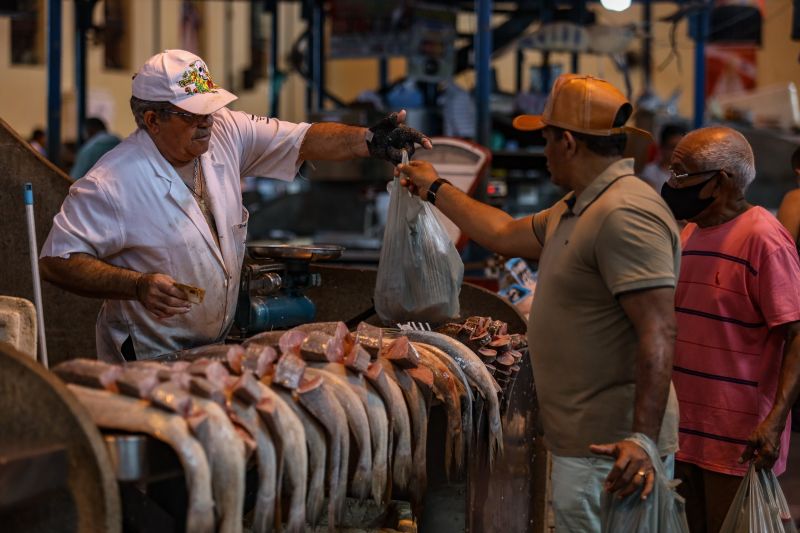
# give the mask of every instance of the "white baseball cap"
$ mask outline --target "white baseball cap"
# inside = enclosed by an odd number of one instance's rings
[[[206,64],[200,57],[190,52],[176,49],[162,52],[153,56],[145,62],[134,77],[132,83],[132,93],[136,98],[152,101],[168,102],[188,112],[201,115],[211,114],[238,98],[235,95],[221,88],[214,82]]]

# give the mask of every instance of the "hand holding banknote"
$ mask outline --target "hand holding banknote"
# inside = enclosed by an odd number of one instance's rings
[[[188,312],[193,304],[202,302],[204,291],[198,288],[178,283],[168,275],[156,273],[141,274],[136,283],[136,296],[145,308],[157,318],[166,318]]]

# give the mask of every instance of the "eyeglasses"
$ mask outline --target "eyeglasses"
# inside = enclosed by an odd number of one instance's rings
[[[209,114],[204,115],[196,114],[170,109],[164,109],[163,112],[168,113],[179,116],[186,122],[193,126],[197,126],[205,122],[209,121],[210,118],[213,122],[213,115]]]
[[[722,171],[725,169],[715,169],[699,171],[695,172],[678,174],[671,168],[668,170],[669,174],[668,182],[674,187],[679,184],[680,180],[692,177],[697,176],[708,174],[717,173]]]

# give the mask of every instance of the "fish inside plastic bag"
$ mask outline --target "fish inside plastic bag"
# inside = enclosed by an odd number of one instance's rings
[[[458,317],[460,312],[459,297],[464,268],[459,254],[445,230],[439,222],[431,206],[417,197],[410,194],[400,183],[399,178],[395,178],[388,186],[390,200],[374,295],[374,305],[379,318],[386,324],[411,321],[439,323]],[[403,164],[408,162],[407,154],[403,152]]]
[[[656,446],[650,438],[639,432],[627,439],[639,444],[647,453],[653,466],[656,476],[653,489],[646,500],[642,500],[640,490],[622,499],[604,491],[601,506],[601,516],[604,532],[659,533],[689,533],[685,512],[685,501],[674,489],[680,482],[668,479]]]
[[[752,463],[734,498],[719,533],[797,533],[797,529],[792,521],[787,503],[774,472],[765,470],[757,471]]]

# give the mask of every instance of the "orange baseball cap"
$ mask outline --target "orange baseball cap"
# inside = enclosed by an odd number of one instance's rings
[[[646,136],[652,140],[652,136],[647,131],[629,126],[614,127],[614,122],[620,110],[624,110],[626,120],[632,113],[632,106],[625,96],[611,84],[604,80],[590,76],[571,74],[563,74],[556,79],[542,115],[519,115],[513,121],[513,125],[516,129],[524,131],[535,131],[549,125],[576,132],[599,136],[608,136],[623,133],[634,133]]]

